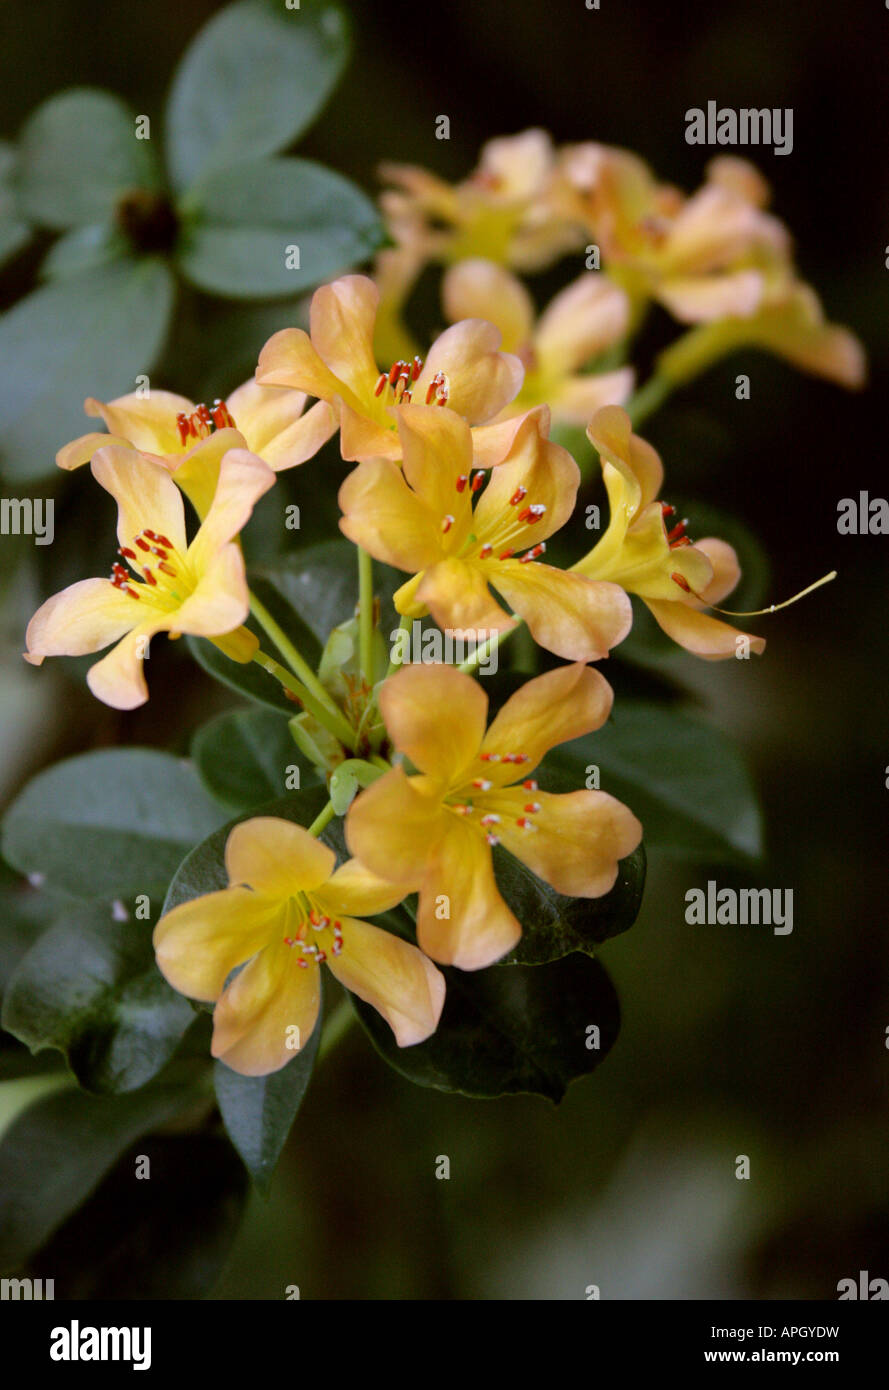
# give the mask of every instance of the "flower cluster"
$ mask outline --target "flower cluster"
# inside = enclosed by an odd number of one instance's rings
[[[607,658],[631,630],[635,594],[675,643],[705,659],[732,657],[741,638],[761,653],[763,638],[739,632],[712,613],[741,577],[736,553],[721,539],[692,540],[660,495],[664,470],[657,452],[633,431],[641,413],[626,352],[646,306],[655,301],[694,329],[663,358],[663,380],[685,380],[732,344],[757,343],[850,386],[863,376],[860,348],[850,333],[825,323],[814,294],[795,277],[785,230],[765,209],[766,188],[751,168],[739,160],[715,160],[703,189],[689,198],[660,184],[636,156],[590,143],[557,150],[540,130],[487,145],[476,173],[455,188],[420,170],[389,166],[382,204],[395,245],[381,254],[373,278],[350,274],[316,290],[306,330],[286,327],[264,345],[253,379],[209,406],[160,390],[85,405],[108,428],[65,445],[56,460],[64,470],[86,465],[117,505],[118,552],[109,577],[82,580],[44,603],[27,627],[27,660],[111,650],[88,673],[92,693],[119,710],[132,709],[149,698],[141,664],[156,633],[205,637],[235,662],[258,662],[304,709],[291,726],[330,782],[343,764],[353,768],[356,794],[346,808],[333,800],[308,828],[280,816],[254,816],[231,829],[224,854],[229,886],[173,907],[154,931],[158,966],[177,991],[215,1005],[212,1054],[246,1075],[274,1072],[292,1057],[288,1029],[311,1037],[319,1012],[321,964],[387,1020],[400,1047],[422,1042],[437,1028],[446,992],[440,965],[474,972],[515,949],[524,929],[498,878],[500,855],[511,856],[562,896],[597,899],[610,891],[643,832],[631,810],[598,788],[555,793],[538,784],[550,748],[601,729],[611,710],[613,690],[591,663]],[[349,469],[339,488],[340,530],[359,550],[358,681],[332,678],[330,657],[315,671],[249,589],[239,535],[280,471],[312,461],[333,436]],[[455,636],[486,633],[488,645],[505,644],[518,627],[548,656],[489,716],[477,655],[461,665],[379,663],[372,561],[402,572],[394,601],[404,626],[425,617]],[[559,563],[576,517],[583,470],[551,431],[581,425],[601,462],[610,520],[595,545],[575,563]],[[450,326],[427,347],[410,343],[401,314],[417,273],[430,261],[443,263],[442,296]],[[602,254],[538,314],[528,287],[517,276],[587,246]],[[415,941],[365,921],[415,898]],[[320,837],[344,809],[345,863]],[[288,665],[262,650],[250,615]]]

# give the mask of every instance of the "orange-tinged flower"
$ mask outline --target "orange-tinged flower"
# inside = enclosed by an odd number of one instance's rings
[[[425,665],[404,667],[381,686],[380,705],[390,739],[418,770],[415,776],[396,766],[353,801],[345,824],[350,851],[377,873],[419,893],[417,931],[420,948],[434,960],[469,970],[485,967],[513,948],[521,934],[521,925],[500,895],[493,870],[492,847],[500,844],[561,894],[595,898],[608,892],[616,880],[618,861],[635,849],[641,838],[641,825],[627,808],[605,792],[584,790],[562,795],[541,791],[531,774],[551,747],[599,728],[608,717],[614,695],[600,673],[579,663],[553,670],[526,683],[507,701],[486,732],[487,698],[479,683],[452,667]]]
[[[733,547],[712,537],[693,543],[685,534],[685,521],[666,521],[673,509],[657,500],[663,478],[663,464],[653,447],[633,433],[627,413],[618,407],[606,407],[595,415],[586,432],[600,455],[611,514],[608,528],[593,550],[574,567],[577,572],[601,580],[608,580],[641,597],[663,630],[688,651],[713,660],[737,655],[737,637],[745,637],[752,652],[761,653],[766,643],[761,637],[740,633],[728,624],[700,610],[718,603],[735,588],[741,573]]]
[[[530,129],[514,136],[490,140],[482,149],[478,168],[463,182],[452,186],[421,168],[390,163],[381,166],[381,176],[397,188],[385,191],[380,199],[389,230],[398,245],[411,251],[420,263],[426,260],[453,262],[476,256],[525,270],[540,269],[583,243],[581,223],[569,201],[550,137],[541,129]]]
[[[500,333],[492,324],[470,319],[449,328],[433,343],[426,360],[398,361],[386,371],[379,370],[374,354],[374,329],[379,297],[377,288],[366,276],[347,276],[319,289],[313,296],[310,313],[311,336],[296,327],[279,331],[265,344],[260,356],[256,379],[267,385],[289,386],[320,398],[333,406],[340,424],[342,457],[350,460],[372,456],[393,459],[401,457],[397,425],[398,409],[412,402],[448,407],[474,425],[493,419],[515,396],[522,383],[523,369],[519,359],[499,351]]]
[[[600,354],[622,340],[630,327],[630,306],[626,294],[599,272],[586,272],[558,294],[538,318],[530,294],[519,279],[493,262],[473,258],[450,267],[444,277],[442,292],[445,311],[450,322],[473,317],[484,318],[501,330],[504,350],[516,353],[526,368],[522,389],[503,414],[521,413],[537,404],[549,405],[554,421],[584,426],[598,408],[608,404],[622,404],[633,390],[634,372],[630,368],[582,374],[582,369]]]
[[[324,962],[343,986],[376,1008],[390,1025],[400,1047],[419,1043],[436,1031],[446,988],[442,975],[416,947],[354,915],[379,913],[401,901],[405,890],[379,878],[353,859],[335,870],[335,853],[299,826],[279,818],[259,817],[237,824],[228,837],[224,856],[230,886],[177,906],[159,920],[153,935],[158,967],[176,991],[215,1005],[211,1054],[243,1075],[265,1075],[280,1069],[307,1043],[316,1024],[320,1002],[320,966]]]
[[[250,611],[243,555],[235,538],[249,519],[255,503],[275,482],[275,475],[262,461],[243,449],[228,450],[221,462],[214,500],[190,545],[186,538],[183,497],[166,468],[132,449],[111,445],[96,451],[91,466],[94,477],[117,501],[119,553],[127,565],[115,560],[110,579],[94,578],[77,582],[46,601],[28,625],[26,659],[37,666],[48,656],[90,654],[115,642],[113,649],[88,671],[87,681],[94,695],[116,709],[132,709],[148,699],[142,664],[151,637],[164,630],[174,637],[186,633],[207,637],[235,660],[250,661],[258,643],[242,625]]]
[[[339,493],[342,532],[376,558],[415,576],[394,595],[398,612],[414,617],[429,611],[440,626],[461,635],[503,631],[514,623],[490,592],[489,583],[525,622],[538,644],[567,659],[586,661],[602,658],[628,633],[632,612],[626,595],[616,585],[594,582],[538,562],[548,538],[566,522],[573,511],[580,474],[568,451],[546,439],[550,415],[544,406],[494,428],[510,440],[503,461],[488,472],[474,466],[473,437],[468,424],[453,412],[412,405],[401,410],[399,426],[403,456],[403,467],[383,458],[365,460],[346,480]]]
[[[231,448],[249,449],[277,472],[309,460],[336,430],[336,421],[329,407],[321,401],[305,412],[307,397],[305,392],[262,386],[252,378],[237,388],[226,401],[217,400],[211,405],[197,404],[174,393],[153,389],[146,395],[135,392],[106,403],[88,397],[83,406],[87,415],[104,420],[108,433],[89,433],[61,448],[55,461],[68,471],[87,463],[99,448],[117,444],[133,448],[167,468],[203,518],[212,502],[222,457]]]
[[[727,155],[710,162],[704,186],[688,198],[671,186],[659,184],[644,161],[625,150],[591,143],[567,148],[562,155],[564,173],[576,192],[578,210],[599,244],[610,274],[636,299],[657,298],[680,322],[693,323],[753,314],[763,301],[768,274],[775,266],[789,263],[789,236],[781,223],[764,210],[768,186],[750,163]]]

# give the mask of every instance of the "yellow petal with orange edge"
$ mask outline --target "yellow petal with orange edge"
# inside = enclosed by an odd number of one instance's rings
[[[377,408],[377,403],[359,408],[350,404],[351,399],[345,392],[334,398],[332,403],[339,422],[341,456],[348,461],[382,458],[396,460],[401,457],[401,444],[396,425],[396,411],[394,407]]]
[[[491,804],[502,817],[496,831],[505,848],[560,893],[576,897],[599,897],[610,891],[617,879],[618,862],[638,846],[642,837],[642,826],[630,810],[610,795],[600,791],[581,790],[565,794],[535,792],[532,799],[541,809],[530,815],[523,810],[530,794],[520,788],[499,792]],[[531,828],[523,828],[519,821],[530,824]]]
[[[379,373],[373,351],[374,328],[379,296],[377,288],[367,276],[348,275],[318,289],[313,296],[310,311],[310,326],[311,340],[321,359],[336,377],[347,385],[359,400],[375,387]]]
[[[739,648],[737,639],[744,638],[749,644],[749,650],[761,655],[765,647],[765,639],[751,634],[744,634],[727,623],[685,603],[647,599],[646,604],[660,626],[671,638],[688,651],[704,659],[717,660],[736,656]]]
[[[632,393],[635,381],[635,371],[631,368],[622,368],[615,371],[583,375],[565,378],[550,392],[549,401],[555,416],[562,422],[584,427],[598,410],[610,405],[623,405]]]
[[[337,396],[346,395],[354,401],[344,382],[340,381],[322,360],[308,335],[303,329],[289,328],[278,331],[266,342],[260,353],[255,378],[259,385],[290,387],[329,402]]]
[[[323,888],[316,893],[316,897],[325,910],[333,914],[341,913],[371,915],[385,911],[401,902],[406,893],[402,885],[393,885],[391,880],[381,878],[354,857],[338,867]]]
[[[298,959],[304,959],[298,949],[289,947],[282,941],[269,945],[244,967],[224,992],[215,1009],[211,1054],[237,1073],[250,1076],[266,1075],[281,1069],[306,1045],[317,1023],[320,1003],[320,968],[312,962],[305,968],[299,968]],[[292,1040],[298,1036],[301,1048],[294,1049]]]
[[[84,404],[85,413],[91,417],[102,418],[110,434],[121,437],[132,447],[144,452],[160,455],[176,454],[184,450],[176,421],[179,413],[190,415],[195,409],[194,402],[177,394],[152,388],[147,395],[133,392],[106,403],[88,397]]]
[[[548,538],[566,522],[573,512],[580,479],[580,470],[567,450],[547,439],[544,434],[549,425],[550,415],[547,407],[535,407],[524,416],[506,458],[492,470],[474,512],[472,529],[481,541],[491,538],[500,554],[501,546],[496,542],[501,536],[510,549],[519,549]],[[545,509],[536,521],[518,519],[532,504]]]
[[[256,502],[276,483],[275,473],[259,458],[246,449],[236,448],[227,451],[221,459],[218,479],[212,502],[188,552],[189,560],[198,571],[208,565],[217,552],[239,534],[250,518]]]
[[[31,664],[39,665],[45,657],[59,655],[78,656],[95,652],[115,641],[137,624],[141,615],[139,602],[111,584],[108,579],[92,578],[77,582],[47,600],[33,616],[27,628],[25,657]]]
[[[712,577],[709,583],[699,591],[702,600],[709,604],[718,604],[733,591],[740,579],[741,571],[736,552],[732,546],[719,538],[708,537],[695,542],[694,549],[704,554],[710,562],[712,570]]]
[[[535,354],[541,374],[557,378],[573,374],[599,354],[620,340],[628,330],[630,315],[629,301],[625,292],[602,275],[585,273],[552,299],[541,316],[534,337]]]
[[[268,943],[274,931],[275,920],[281,913],[281,905],[242,887],[232,887],[184,902],[165,914],[155,926],[153,941],[158,967],[174,989],[191,998],[209,1002],[218,1000],[231,972],[253,956]]]
[[[421,794],[400,767],[396,767],[359,794],[350,807],[345,822],[346,842],[351,853],[380,877],[409,886],[406,892],[417,887],[425,871],[430,845],[443,831],[449,813],[443,810],[438,797]]]
[[[130,447],[129,441],[124,438],[103,433],[94,432],[84,435],[64,446],[57,452],[55,461],[58,466],[67,471],[71,471],[90,462],[93,456],[100,448],[110,445],[117,445],[123,447]]]
[[[411,573],[419,571],[437,560],[442,553],[440,519],[409,487],[401,469],[388,459],[369,459],[353,470],[341,486],[337,499],[343,514],[339,527],[347,537],[382,562]]]
[[[433,406],[409,405],[398,410],[398,424],[402,447],[402,467],[405,478],[416,495],[425,503],[433,517],[437,518],[444,548],[450,551],[460,549],[472,526],[471,488],[468,481],[473,467],[472,435],[468,424],[453,411]],[[445,517],[450,518],[446,534],[441,528]],[[458,491],[457,483],[462,477],[464,483]]]
[[[421,575],[415,591],[415,600],[429,610],[438,625],[457,640],[483,642],[496,633],[503,632],[514,626],[514,620],[498,603],[488,587],[489,581],[496,582],[491,562],[470,562],[450,557],[431,566]],[[399,612],[410,611],[397,594],[396,603]]]
[[[171,470],[175,482],[190,500],[201,520],[205,519],[210,509],[217,489],[221,460],[229,449],[243,449],[245,444],[244,436],[238,429],[224,428],[202,440],[179,460],[174,460]]]
[[[437,1028],[445,997],[445,978],[417,947],[363,921],[345,916],[341,921],[343,949],[341,954],[328,956],[327,964],[340,984],[376,1009],[390,1026],[400,1047],[411,1046],[428,1038]]]
[[[473,318],[490,322],[501,331],[503,351],[515,352],[530,343],[535,317],[534,303],[523,283],[503,267],[485,259],[469,258],[449,267],[442,281],[442,300],[446,316],[451,323]]]
[[[195,588],[169,617],[170,630],[177,635],[183,633],[210,638],[231,634],[243,624],[249,613],[249,595],[242,551],[238,545],[230,543],[212,555],[199,577]],[[238,637],[237,642],[242,645],[243,639]]]
[[[91,470],[97,481],[112,495],[118,506],[117,534],[120,545],[131,548],[136,537],[147,527],[166,537],[177,551],[184,552],[186,547],[184,508],[181,493],[168,472],[161,464],[151,461],[134,449],[109,446],[98,451],[92,459]]]
[[[481,745],[481,752],[495,756],[473,766],[470,776],[487,778],[497,786],[504,786],[529,776],[551,748],[601,727],[610,715],[614,691],[599,672],[579,662],[557,668],[525,682],[505,703],[491,724]],[[502,762],[505,754],[523,754],[525,760],[519,764]]]
[[[478,682],[453,667],[425,664],[403,667],[380,687],[379,703],[389,737],[397,749],[407,755],[418,769],[430,777],[449,780],[474,759],[484,736],[488,704],[487,697]]]
[[[105,657],[90,668],[87,674],[87,684],[96,697],[113,708],[124,710],[136,708],[148,701],[148,690],[144,675],[143,662],[149,650],[150,641],[157,634],[170,628],[170,617],[146,606],[147,614],[143,621],[122,637]],[[134,608],[138,601],[133,600]]]
[[[413,389],[414,400],[425,404],[427,390],[439,370],[446,375],[449,391],[447,405],[472,425],[489,421],[516,397],[522,385],[524,370],[519,358],[500,351],[501,332],[493,325],[479,319],[469,319],[454,325],[439,336],[430,349],[423,369]]]
[[[494,875],[490,848],[479,828],[449,813],[445,832],[427,846],[428,864],[420,892],[417,922],[418,941],[422,951],[438,963],[466,970],[482,969],[499,959],[515,946],[521,935],[521,926],[500,895]],[[446,899],[449,917],[441,916],[442,899]]]
[[[278,817],[253,817],[235,826],[228,836],[225,851],[225,862],[230,884],[244,884],[265,897],[283,902],[300,891],[311,891],[326,883],[335,868],[334,852],[301,826]]]
[[[570,661],[602,660],[628,634],[632,623],[632,607],[626,595],[616,584],[600,582],[534,562],[525,564],[515,560],[491,563],[491,582],[518,615],[524,619],[534,639],[547,650]]]

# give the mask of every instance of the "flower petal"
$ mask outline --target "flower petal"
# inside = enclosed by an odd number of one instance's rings
[[[396,767],[359,794],[350,807],[345,823],[346,840],[351,853],[380,877],[408,886],[405,891],[411,891],[419,885],[426,868],[430,844],[442,833],[450,813],[443,810],[438,797],[421,793],[415,785],[418,779],[408,779],[401,767]]]
[[[434,406],[410,405],[398,410],[404,476],[416,495],[423,501],[437,521],[439,530],[445,517],[450,517],[450,528],[447,533],[446,548],[453,553],[461,548],[472,527],[471,491],[466,481],[472,469],[473,459],[472,435],[468,425],[456,412]],[[461,476],[464,480],[462,491],[458,491],[457,484]]]
[[[482,742],[481,751],[494,757],[472,769],[472,776],[480,775],[486,766],[484,776],[498,785],[506,785],[531,773],[552,747],[599,729],[609,717],[613,701],[613,691],[601,673],[581,663],[559,667],[524,683],[505,703],[491,724]],[[526,761],[519,764],[503,763],[503,754],[525,754]]]
[[[632,624],[632,608],[627,595],[615,584],[590,580],[581,574],[566,572],[535,562],[525,564],[515,560],[491,563],[491,582],[515,612],[524,619],[535,641],[546,649],[570,661],[600,660],[625,638]]]
[[[346,386],[333,374],[322,360],[308,335],[302,329],[288,328],[275,333],[266,343],[260,352],[255,379],[262,386],[284,386],[303,391],[328,403],[339,395],[348,394]]]
[[[515,398],[523,384],[524,368],[517,357],[498,351],[501,339],[500,330],[481,319],[469,319],[454,325],[439,336],[430,349],[423,369],[412,393],[419,402],[424,402],[427,390],[434,376],[441,370],[447,378],[449,390],[448,405],[472,425],[490,420]]]
[[[343,514],[339,527],[347,537],[382,562],[411,573],[416,573],[437,560],[442,553],[442,536],[440,518],[411,490],[400,468],[390,460],[377,458],[367,460],[352,471],[341,486],[337,500]]]
[[[96,697],[113,708],[124,710],[136,708],[148,700],[148,689],[144,677],[143,662],[148,653],[150,640],[158,633],[169,628],[169,618],[155,610],[149,610],[146,618],[121,638],[108,654],[88,670],[87,685]]]
[[[503,267],[479,258],[471,258],[454,264],[447,270],[442,283],[442,300],[446,316],[452,324],[467,319],[482,319],[495,325],[501,332],[503,350],[513,353],[530,343],[535,315],[533,300],[522,282]]]
[[[211,556],[193,591],[170,617],[169,627],[176,634],[183,633],[210,638],[226,635],[241,627],[249,613],[249,598],[243,554],[238,544],[230,543]]]
[[[444,977],[417,947],[361,920],[346,917],[341,920],[343,948],[341,955],[328,957],[328,967],[344,987],[377,1009],[392,1029],[399,1046],[406,1047],[423,1041],[436,1030],[446,994]]]
[[[552,300],[540,318],[534,337],[534,351],[542,375],[558,378],[574,373],[624,336],[629,328],[630,306],[626,293],[601,274],[585,272]]]
[[[119,397],[107,404],[90,397],[84,403],[85,414],[92,417],[102,418],[109,433],[126,441],[130,447],[152,454],[165,455],[180,453],[183,448],[176,421],[178,413],[189,415],[195,410],[194,402],[177,394],[152,388],[146,395],[135,392]]]
[[[62,447],[56,454],[56,465],[67,471],[71,471],[89,462],[98,449],[111,445],[117,445],[126,448],[130,447],[129,440],[104,433],[88,433]]]
[[[320,1004],[320,969],[315,963],[301,969],[297,963],[302,957],[282,941],[269,945],[244,967],[224,992],[214,1011],[214,1026],[211,1053],[239,1074],[253,1076],[266,1075],[281,1069],[296,1055],[287,1029],[297,1027],[300,1044],[304,1047],[316,1026]]]
[[[91,578],[76,583],[48,599],[32,617],[26,632],[26,658],[31,664],[39,665],[45,657],[58,655],[79,656],[97,651],[117,640],[139,622],[140,604],[105,579]]]
[[[112,445],[99,450],[92,459],[91,470],[96,479],[114,498],[118,506],[117,534],[120,545],[131,547],[135,538],[148,526],[170,539],[174,549],[184,552],[186,545],[184,509],[181,493],[168,472],[161,464],[150,460],[136,450]]]
[[[494,875],[490,849],[479,829],[448,813],[446,831],[427,846],[428,864],[420,892],[417,923],[418,940],[421,950],[433,960],[465,970],[481,969],[491,964],[512,949],[521,936],[521,926],[500,895]],[[448,916],[440,915],[445,906]]]
[[[479,683],[453,667],[433,665],[411,665],[403,668],[383,683],[380,689],[379,702],[389,736],[397,749],[407,755],[418,769],[429,776],[449,781],[474,759],[484,737],[488,700]]]
[[[211,507],[218,485],[220,467],[223,458],[230,449],[243,449],[245,442],[243,434],[234,428],[224,428],[201,440],[196,446],[176,460],[171,470],[175,483],[188,497],[202,521]]]
[[[219,999],[229,974],[263,948],[273,933],[275,917],[281,913],[280,905],[243,887],[230,887],[181,904],[164,915],[155,926],[153,938],[158,967],[174,989],[191,998],[209,1002]]]
[[[335,853],[301,826],[277,817],[253,817],[235,826],[228,836],[225,851],[225,863],[231,885],[244,884],[266,897],[283,901],[301,891],[311,891],[327,882],[335,866]]]
[[[671,638],[688,651],[705,659],[718,660],[736,656],[739,649],[737,639],[744,636],[749,643],[749,649],[759,655],[765,648],[765,639],[755,635],[742,633],[729,624],[683,602],[658,599],[646,599],[646,604],[660,626]]]
[[[728,317],[746,318],[754,315],[762,302],[765,289],[764,275],[756,270],[743,270],[731,273],[664,279],[657,288],[657,297],[681,323],[709,322]]]
[[[734,590],[740,579],[741,571],[736,552],[732,546],[719,538],[708,537],[695,542],[694,549],[705,554],[712,567],[713,575],[709,583],[700,591],[701,597],[707,604],[718,604]]]
[[[349,387],[359,399],[366,391],[374,388],[379,373],[373,350],[374,328],[379,296],[376,286],[367,276],[348,275],[318,289],[313,296],[310,311],[311,340],[320,357],[333,374]]]
[[[507,457],[492,470],[474,512],[473,531],[481,538],[503,533],[505,522],[509,532],[509,546],[514,550],[546,539],[563,526],[573,512],[580,479],[579,467],[566,449],[545,438],[550,418],[548,407],[533,408],[524,415]],[[529,520],[521,524],[517,516],[531,503],[543,506],[545,510],[536,522]],[[519,485],[527,490],[520,505],[511,503],[511,499]]]
[[[362,914],[373,915],[385,911],[401,902],[406,891],[402,885],[393,885],[391,880],[381,878],[357,859],[351,858],[338,867],[324,887],[317,895],[321,903],[332,913]]]
[[[642,837],[642,826],[630,810],[610,795],[600,791],[581,790],[566,794],[534,793],[534,800],[541,809],[531,817],[523,813],[528,794],[520,789],[510,789],[498,794],[495,801],[502,818],[496,830],[504,846],[558,892],[575,897],[598,897],[608,892],[616,881],[619,861],[637,847]],[[519,820],[532,822],[533,829],[522,829]]]
[[[598,410],[610,405],[622,406],[632,394],[635,381],[634,368],[621,368],[612,372],[589,374],[566,378],[551,393],[549,399],[554,415],[562,422],[585,427]]]
[[[219,477],[212,503],[188,551],[188,558],[199,572],[208,566],[219,550],[237,536],[250,518],[255,504],[275,483],[275,474],[261,459],[247,450],[236,448],[226,452],[220,463]]]
[[[498,603],[488,587],[489,580],[495,581],[494,570],[489,563],[481,562],[472,563],[451,557],[433,565],[424,572],[415,590],[415,598],[428,609],[439,626],[458,640],[483,642],[495,633],[504,632],[514,626],[514,620]],[[406,606],[397,594],[396,603],[401,602],[400,611],[404,613]]]

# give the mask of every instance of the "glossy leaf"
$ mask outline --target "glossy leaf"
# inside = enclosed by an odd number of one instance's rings
[[[198,731],[192,743],[191,755],[206,788],[219,800],[236,812],[245,811],[279,797],[287,790],[287,777],[293,778],[295,768],[299,778],[299,789],[319,783],[318,772],[299,751],[289,731],[287,719],[270,710],[251,708],[223,713]]]

